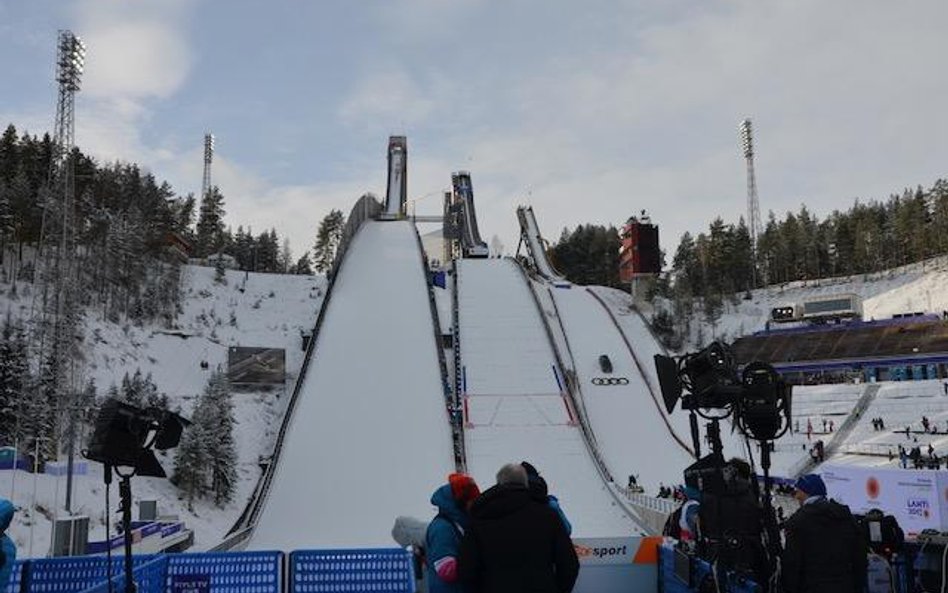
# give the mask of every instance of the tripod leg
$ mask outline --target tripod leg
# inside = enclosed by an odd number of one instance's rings
[[[131,476],[123,476],[120,482],[120,493],[122,508],[122,513],[125,559],[124,557],[125,579],[125,593],[135,593],[136,590],[133,578],[132,543],[131,524],[132,520],[131,505],[132,507]]]

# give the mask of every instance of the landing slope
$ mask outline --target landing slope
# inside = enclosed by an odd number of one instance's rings
[[[638,528],[617,503],[592,460],[560,384],[555,358],[538,311],[525,280],[513,260],[464,260],[459,263],[459,341],[466,386],[465,403],[467,428],[465,434],[468,468],[482,486],[493,484],[495,473],[503,463],[527,460],[536,465],[560,500],[574,528],[573,536],[617,536],[640,532]]]
[[[654,398],[621,335],[604,307],[585,289],[575,286],[569,289],[557,288],[550,289],[566,333],[589,422],[607,466],[615,479],[623,484],[630,474],[638,475],[639,482],[650,493],[656,490],[660,483],[669,484],[680,482],[683,468],[693,462],[692,456],[672,437],[661,407],[661,395],[656,392]],[[611,374],[602,371],[599,362],[600,355],[607,355],[613,366]],[[641,332],[633,345],[637,347],[649,335]],[[689,432],[681,432],[678,437],[690,444]],[[653,367],[651,355],[640,363]]]
[[[396,515],[430,516],[429,496],[453,468],[451,438],[445,410],[424,272],[413,231],[408,221],[368,222],[354,239],[337,279],[269,497],[249,548],[290,550],[304,548],[392,546],[390,530]]]

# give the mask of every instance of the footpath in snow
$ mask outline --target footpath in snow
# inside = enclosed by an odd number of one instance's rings
[[[248,548],[262,550],[392,546],[391,527],[397,515],[431,517],[430,494],[453,470],[452,440],[446,412],[425,275],[414,230],[407,221],[367,222],[353,240],[338,275],[267,500]]]
[[[547,480],[551,493],[557,495],[573,526],[573,535],[583,537],[621,536],[638,533],[639,529],[619,504],[595,466],[561,385],[554,354],[526,280],[515,262],[507,259],[461,260],[458,265],[460,350],[464,372],[466,423],[465,435],[468,469],[482,487],[493,485],[495,472],[505,463],[525,460],[533,463]]]

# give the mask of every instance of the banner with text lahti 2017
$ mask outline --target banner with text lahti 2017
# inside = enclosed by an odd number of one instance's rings
[[[834,465],[822,467],[822,475],[830,497],[849,506],[854,514],[862,514],[876,507],[895,517],[908,537],[913,537],[926,528],[943,530],[942,517],[948,518],[948,512],[943,512],[943,499],[937,476],[940,472],[928,470],[880,469],[851,466]]]

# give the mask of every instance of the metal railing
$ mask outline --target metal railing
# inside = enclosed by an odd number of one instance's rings
[[[440,317],[434,295],[434,289],[431,283],[431,271],[428,259],[425,254],[422,240],[416,225],[411,224],[417,241],[422,265],[426,278],[426,289],[433,323],[436,352],[439,361],[446,411],[451,428],[454,447],[455,466],[458,472],[466,472],[466,456],[463,431],[463,421],[460,417],[460,408],[456,391],[452,390],[443,346],[441,342],[442,336]]]

